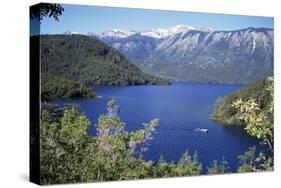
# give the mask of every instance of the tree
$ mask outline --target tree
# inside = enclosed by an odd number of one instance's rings
[[[147,150],[146,146],[149,142],[149,141],[153,139],[153,133],[154,133],[156,128],[158,125],[159,119],[153,119],[148,123],[144,123],[144,129],[138,130],[133,133],[129,143],[129,145],[131,149],[131,153],[136,156],[141,157],[142,157],[142,154]]]
[[[217,160],[214,160],[211,165],[211,166],[207,168],[208,172],[207,173],[212,175],[215,174],[222,174],[229,173],[228,169],[229,170],[228,162],[223,158],[223,159],[219,164]]]
[[[178,163],[177,164],[175,169],[177,177],[178,176],[182,176],[191,175],[193,176],[198,175],[200,174],[202,170],[202,166],[198,161],[198,156],[196,151],[192,158],[192,156],[189,155],[188,149],[182,156]]]
[[[83,82],[73,80],[69,79],[62,75],[55,75],[41,73],[41,101],[51,101],[55,98],[61,97],[59,98],[79,97],[83,97],[88,98],[93,97],[96,95],[93,88],[88,84],[86,84]]]
[[[59,21],[59,16],[63,14],[64,8],[59,4],[43,3],[41,3],[35,6],[39,6],[33,9],[30,14],[30,18],[33,19],[39,19],[41,21],[43,18],[49,16],[47,17],[53,18],[57,21]]]
[[[108,136],[116,136],[124,131],[124,126],[126,125],[122,122],[121,121],[119,117],[119,113],[120,111],[115,99],[111,99],[107,104],[107,109],[108,111],[106,115],[101,115],[98,120],[98,124],[96,126],[97,130],[97,134],[100,138]]]
[[[271,86],[269,79],[261,79],[263,80],[258,80],[254,83],[249,85],[249,86],[241,88],[241,89],[226,96],[218,98],[214,106],[214,110],[212,114],[212,119],[213,119],[220,122],[224,124],[237,125],[245,125],[245,122],[239,118],[241,114],[239,108],[234,108],[232,105],[234,102],[240,99],[244,102],[250,100],[250,99],[254,99],[260,108],[260,111],[265,113],[270,107],[271,92],[268,91],[268,87]]]
[[[251,135],[259,139],[261,139],[261,143],[267,146],[267,152],[260,152],[256,157],[256,148],[254,147],[251,148],[242,155],[238,157],[241,164],[238,168],[238,172],[250,172],[269,171],[273,171],[273,159],[270,155],[273,153],[274,129],[274,120],[273,116],[274,106],[274,81],[273,77],[269,77],[266,82],[265,93],[263,97],[267,103],[264,107],[259,102],[252,98],[246,101],[239,99],[234,102],[232,106],[240,111],[240,118],[246,125],[245,130]]]
[[[66,85],[67,86],[77,85],[77,87],[66,87],[68,90],[72,88],[76,89],[79,85],[84,85],[85,87],[80,89],[85,89],[94,85],[131,85],[136,84],[140,85],[157,83],[158,84],[168,84],[168,80],[164,79],[144,73],[136,66],[128,61],[121,53],[97,39],[88,36],[80,35],[74,35],[70,36],[66,35],[40,35],[41,73],[45,75],[41,80],[48,83],[52,81],[52,85],[58,88],[64,88],[62,84],[55,84],[59,77],[62,81],[67,80],[75,83]],[[116,59],[118,59],[118,63],[116,63]],[[52,89],[56,89],[53,86]]]
[[[176,176],[175,167],[176,169],[176,164],[172,163],[174,162],[170,163],[166,162],[166,161],[163,156],[164,155],[161,155],[154,172],[156,174],[153,176],[158,177],[172,177]]]
[[[240,164],[237,170],[239,173],[248,172],[255,172],[268,171],[272,171],[273,169],[273,162],[272,158],[267,156],[262,152],[261,151],[257,157],[256,154],[256,148],[254,147],[252,147],[242,155],[238,156],[238,157]]]
[[[40,133],[40,180],[42,184],[59,183],[76,182],[84,180],[88,176],[81,176],[88,167],[85,164],[84,158],[89,163],[93,163],[94,159],[87,157],[89,146],[95,145],[95,139],[88,136],[87,133],[89,123],[89,119],[85,115],[78,111],[76,107],[72,106],[67,106],[63,109],[55,109],[52,105],[42,111]]]
[[[63,108],[58,108],[52,105],[42,105],[41,123],[40,154],[40,180],[42,184],[101,181],[116,180],[139,179],[148,178],[193,175],[200,175],[202,166],[198,161],[197,152],[191,157],[187,151],[177,163],[167,163],[162,156],[158,163],[142,160],[142,155],[148,142],[152,139],[152,135],[158,124],[158,120],[154,119],[148,123],[144,123],[144,128],[130,132],[124,131],[125,124],[120,120],[119,115],[120,110],[115,99],[108,101],[107,108],[108,112],[100,116],[96,125],[97,131],[97,136],[88,136],[88,129],[90,125],[89,119],[74,106],[70,105]]]
[[[232,107],[233,107],[239,110],[240,114],[239,119],[243,121],[246,125],[245,130],[251,135],[260,139],[262,139],[262,143],[268,146],[269,150],[273,151],[273,126],[274,122],[273,115],[274,104],[273,99],[273,95],[274,81],[272,77],[269,78],[267,80],[266,94],[267,95],[263,96],[268,98],[268,104],[266,109],[265,110],[261,110],[261,105],[256,101],[257,100],[252,98],[246,101],[239,99],[234,102],[233,101]]]

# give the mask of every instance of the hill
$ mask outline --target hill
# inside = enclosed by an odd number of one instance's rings
[[[232,124],[243,125],[242,121],[240,121],[238,117],[241,115],[239,111],[233,107],[232,106],[233,102],[239,99],[246,101],[250,99],[254,99],[257,103],[262,112],[267,112],[270,107],[270,93],[267,89],[270,83],[268,79],[262,79],[264,80],[259,80],[254,83],[231,94],[230,95],[218,98],[215,104],[213,113],[212,114],[212,119],[216,121],[220,122],[224,124]]]
[[[168,83],[168,81],[142,72],[139,68],[129,62],[123,55],[113,48],[105,44],[97,39],[81,35],[43,35],[41,38],[41,54],[42,62],[41,67],[42,73],[46,73],[54,75],[63,75],[67,78],[95,85],[130,85],[153,84],[159,84]]]
[[[157,77],[144,73],[136,66],[130,63],[121,53],[97,39],[92,37],[81,35],[43,35],[40,37],[41,47],[41,71],[42,75],[41,79],[43,86],[43,92],[51,94],[54,97],[90,96],[93,95],[88,93],[91,89],[90,86],[95,85],[135,85],[150,84],[154,85],[159,84],[169,84],[168,80]],[[44,84],[49,85],[45,88]]]

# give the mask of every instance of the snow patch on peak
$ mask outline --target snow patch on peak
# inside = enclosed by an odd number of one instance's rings
[[[177,25],[168,29],[169,32],[170,30],[170,33],[176,33],[185,31],[190,30],[194,30],[198,29],[192,26],[187,25],[183,25],[179,24],[181,25]]]
[[[156,38],[162,38],[166,36],[167,34],[166,30],[162,29],[154,29],[149,31],[143,32],[141,32],[140,35],[151,37]]]
[[[189,30],[194,30],[195,28],[191,26],[183,25],[176,25],[176,26],[165,29],[159,28],[151,30],[145,32],[141,32],[140,35],[147,36],[155,38],[164,38],[175,34]]]
[[[76,35],[80,33],[76,32],[74,32],[69,30],[63,33],[65,35]]]
[[[211,32],[215,31],[215,30],[209,27],[199,27],[198,30],[206,32]]]
[[[178,33],[185,33],[191,30],[198,30],[202,31],[209,32],[213,31],[213,29],[206,27],[199,28],[187,25],[180,24],[166,29],[163,29],[159,28],[143,32],[140,33],[140,35],[147,36],[155,38],[165,38],[174,35]]]
[[[134,32],[130,32],[120,29],[111,29],[111,30],[103,32],[99,35],[102,38],[106,37],[117,38],[125,38],[130,36],[136,33]]]
[[[127,31],[120,29],[116,29],[116,28],[106,31],[103,32],[99,34],[89,32],[88,35],[90,35],[98,37],[101,39],[107,38],[111,38],[116,39],[129,37],[133,35],[138,34],[144,36],[150,37],[158,39],[165,38],[172,36],[179,33],[185,33],[191,30],[197,30],[207,32],[213,32],[214,30],[208,27],[202,27],[200,28],[187,25],[179,24],[165,29],[161,28],[158,28],[140,32],[132,31]]]

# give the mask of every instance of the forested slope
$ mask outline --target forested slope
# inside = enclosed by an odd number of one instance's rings
[[[233,107],[233,103],[239,99],[246,101],[252,99],[254,99],[257,103],[258,104],[261,111],[267,111],[269,107],[270,103],[269,101],[271,96],[269,90],[267,89],[270,83],[271,82],[267,79],[262,79],[264,80],[259,80],[254,83],[231,94],[227,96],[221,97],[217,99],[214,110],[212,114],[212,119],[216,120],[225,124],[243,124],[243,122],[239,119],[240,115],[241,115],[239,110]]]

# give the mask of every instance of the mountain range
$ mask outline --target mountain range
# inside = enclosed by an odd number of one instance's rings
[[[273,29],[267,28],[255,28],[251,27],[232,31],[217,31],[210,28],[187,26],[189,25],[178,25],[165,29],[154,29],[140,32],[132,31],[126,31],[119,29],[114,29],[97,34],[92,32],[87,33],[87,35],[97,38],[120,52],[134,64],[144,71],[148,73],[178,81],[199,82],[236,83],[251,83],[258,79],[267,77],[273,75],[273,67],[274,33]]]

